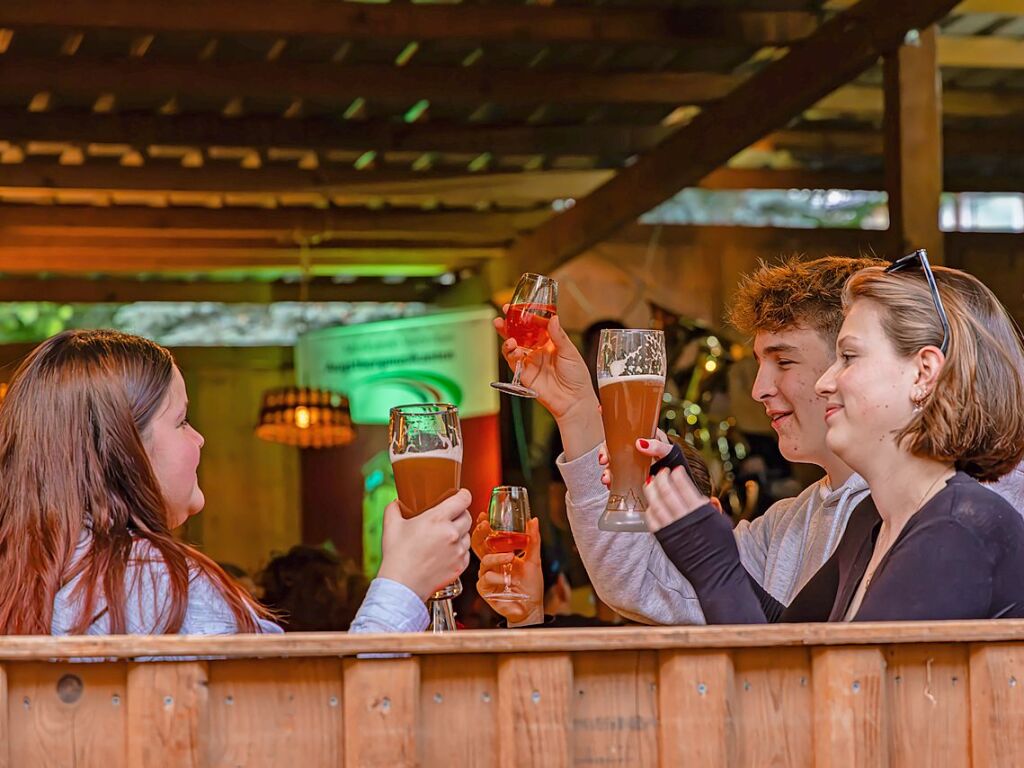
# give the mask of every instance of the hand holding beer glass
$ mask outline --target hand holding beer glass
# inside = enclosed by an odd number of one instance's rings
[[[493,489],[488,512],[488,523],[490,532],[485,541],[486,549],[493,554],[511,554],[516,555],[524,553],[530,544],[530,537],[527,526],[531,516],[527,488],[512,486],[498,486]],[[502,565],[504,584],[503,590],[486,595],[486,600],[511,601],[518,601],[530,599],[529,595],[512,589],[512,561]]]
[[[505,315],[505,334],[514,340],[527,353],[546,345],[549,339],[547,325],[557,310],[557,283],[550,278],[532,273],[525,273],[520,277]],[[512,382],[492,382],[491,386],[505,393],[528,398],[537,398],[537,392],[521,384],[520,379],[523,365],[521,357],[516,363]]]
[[[598,523],[601,531],[642,532],[647,530],[644,518],[645,500],[643,492],[651,460],[636,449],[637,438],[649,439],[654,437],[660,413],[666,373],[666,354],[663,332],[654,330],[617,329],[601,331],[597,365],[597,377],[608,458],[611,470],[611,484],[608,504]]]
[[[460,486],[463,451],[462,436],[456,407],[448,404],[414,404],[391,408],[389,424],[389,450],[402,516],[408,519],[419,515],[458,492]],[[448,600],[461,594],[462,583],[457,579],[451,584],[438,590],[432,597],[432,601]],[[436,624],[433,631],[440,631]]]

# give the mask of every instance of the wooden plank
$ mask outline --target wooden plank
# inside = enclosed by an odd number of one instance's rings
[[[812,680],[814,707],[814,765],[818,768],[845,766],[869,768],[889,764],[888,729],[890,725],[885,674],[885,659],[879,648],[839,648],[812,650]]]
[[[498,767],[503,768],[569,768],[573,763],[573,742],[571,723],[573,673],[571,656],[565,653],[527,655],[504,655],[498,659]]]
[[[1000,37],[992,35],[982,36],[964,36],[942,35],[938,41],[938,57],[941,67],[980,68],[1004,70],[1011,69],[1024,69],[1024,43],[1018,38]],[[1018,3],[1018,13],[1021,10]]]
[[[662,651],[659,655],[659,738],[660,764],[663,768],[684,765],[732,766],[735,759],[734,676],[732,660],[728,652]]]
[[[419,758],[422,766],[474,766],[492,764],[498,749],[497,732],[497,661],[493,655],[425,657],[421,660]]]
[[[337,659],[293,659],[246,661],[215,661],[209,663],[208,726],[209,739],[203,765],[234,765],[250,767],[340,765],[342,750],[342,700],[341,665]]]
[[[967,647],[962,645],[930,645],[912,646],[896,645],[886,649],[887,669],[887,693],[890,709],[890,757],[892,765],[910,768],[942,765],[951,768],[971,766],[970,707]]]
[[[11,768],[10,756],[9,706],[7,675],[7,666],[0,664],[0,768]]]
[[[52,206],[1,204],[0,209],[0,228],[30,234],[68,230],[80,230],[84,233],[142,235],[155,231],[172,231],[180,236],[225,237],[266,234],[272,232],[295,233],[344,233],[347,237],[360,233],[377,237],[405,236],[420,240],[432,233],[469,241],[514,235],[516,231],[533,226],[549,217],[550,209],[521,212],[435,212],[419,210],[377,211],[362,207],[317,209],[313,208],[282,208],[268,209],[233,207],[214,209],[191,207],[150,208],[138,206],[108,206],[56,205]]]
[[[624,652],[615,654],[599,653],[578,654],[573,660],[572,727],[574,747],[573,766],[622,766],[630,768],[656,767],[658,763],[658,660],[655,652]]]
[[[205,302],[258,304],[299,301],[302,295],[301,287],[294,282],[275,281],[271,282],[246,281],[240,282],[160,279],[140,280],[108,278],[52,278],[12,277],[8,275],[0,279],[0,301],[50,301],[58,303],[102,303],[165,302]],[[383,301],[389,302],[435,301],[446,290],[433,281],[413,278],[396,284],[369,278],[361,278],[349,283],[340,283],[330,279],[317,278],[308,282],[307,300],[317,302]],[[82,268],[91,272],[96,269],[83,261]],[[139,262],[141,271],[147,271],[143,256]],[[39,261],[39,268],[48,268],[46,262]]]
[[[884,139],[882,133],[869,130],[800,129],[778,131],[768,135],[760,145],[810,154],[841,156],[858,155],[881,156],[884,151]],[[963,130],[946,127],[943,132],[943,147],[945,154],[959,157],[982,156],[997,156],[1024,151],[1024,135],[1019,131],[999,129],[985,129]]]
[[[987,646],[977,645],[971,647],[969,659],[970,676],[971,750],[973,766],[1011,766],[1024,765],[1024,645],[1018,642]]]
[[[818,23],[815,14],[796,12],[740,12],[710,8],[673,10],[544,6],[528,7],[476,6],[454,8],[448,5],[399,7],[293,0],[286,9],[271,0],[250,0],[244,15],[229,1],[177,0],[163,4],[157,0],[107,0],[99,10],[88,0],[6,0],[0,7],[0,27],[69,27],[77,30],[118,29],[208,34],[258,34],[276,37],[307,36],[375,40],[379,39],[430,40],[461,38],[475,41],[656,42],[673,43],[729,40],[758,45],[785,44],[810,34]]]
[[[420,667],[417,658],[385,658],[381,659],[345,659],[344,664],[344,702],[345,714],[344,751],[345,765],[369,768],[409,768],[420,765],[417,736],[420,732]]]
[[[189,636],[101,636],[45,637],[11,636],[0,638],[0,661],[38,660],[97,656],[121,658],[160,656],[214,656],[232,658],[275,656],[304,657],[334,657],[368,653],[462,654],[497,653],[563,653],[610,650],[647,650],[793,647],[874,646],[895,643],[949,643],[1012,642],[1024,636],[1024,620],[972,621],[851,623],[795,625],[699,626],[596,628],[583,632],[567,629],[538,629],[522,633],[503,630],[482,630],[460,633],[455,637],[438,637],[428,633],[383,634],[301,633],[286,635]]]
[[[203,662],[177,662],[173,663],[137,663],[127,666],[127,765],[142,768],[199,768],[205,765],[203,750],[208,740],[207,723],[207,665]]]
[[[814,711],[810,654],[804,649],[760,650],[739,651],[734,656],[735,693],[733,699],[733,717],[736,733],[736,765],[755,767],[773,765],[810,768],[814,763]]]
[[[707,107],[683,128],[572,207],[515,241],[509,250],[509,272],[522,268],[545,273],[603,239],[688,185],[693,184],[771,130],[775,130],[842,83],[849,80],[873,64],[879,55],[900,45],[907,30],[926,27],[946,14],[955,4],[954,0],[865,0],[824,23],[815,34],[735,88],[728,97]]]
[[[127,167],[112,163],[91,161],[73,166],[31,157],[22,163],[5,165],[0,180],[0,194],[35,192],[51,199],[57,191],[80,193],[99,191],[118,194],[145,193],[164,197],[180,192],[201,193],[221,201],[224,195],[262,193],[273,195],[296,193],[316,194],[348,205],[384,199],[393,205],[422,205],[432,200],[450,206],[471,206],[487,199],[509,205],[531,205],[561,198],[582,196],[614,174],[609,170],[557,170],[490,173],[470,173],[462,169],[424,171],[387,167],[382,170],[362,171],[340,164],[326,164],[309,171],[286,165],[266,165],[255,170],[224,162],[209,162],[199,168],[186,168],[175,162],[151,161],[140,167]]]
[[[945,91],[943,99],[943,113],[952,117],[1003,117],[1017,115],[1024,111],[1024,95],[1007,90],[976,90],[963,89]],[[850,85],[841,88],[817,102],[807,114],[817,119],[838,114],[858,116],[865,119],[881,116],[884,111],[884,90],[872,86]]]
[[[147,58],[97,59],[76,56],[73,68],[59,58],[13,57],[8,55],[0,59],[0,79],[7,93],[30,96],[41,91],[52,91],[61,95],[95,97],[96,93],[109,92],[128,100],[161,98],[185,92],[192,98],[216,100],[275,94],[283,97],[314,100],[319,103],[346,106],[354,99],[371,94],[379,100],[404,100],[411,104],[422,98],[438,104],[475,105],[485,101],[517,107],[549,103],[598,104],[701,104],[723,98],[741,79],[737,76],[707,72],[621,72],[506,70],[483,67],[355,64],[263,62],[158,62]]]
[[[80,664],[43,662],[8,665],[8,734],[11,765],[44,768],[73,765],[102,766],[106,768],[130,768],[126,756],[126,707],[125,664]]]
[[[932,26],[920,33],[917,45],[904,45],[884,58],[886,112],[884,124],[886,189],[888,196],[890,251],[895,254],[903,254],[919,248],[927,249],[930,261],[940,265],[943,261],[943,235],[939,227],[939,205],[943,186],[942,113],[942,85],[936,57],[937,26]]]
[[[387,120],[351,121],[322,118],[296,119],[248,117],[227,118],[214,114],[191,114],[160,116],[138,113],[93,114],[69,111],[33,113],[22,110],[0,110],[0,139],[19,142],[31,141],[119,144],[141,149],[156,145],[195,147],[245,147],[263,151],[272,148],[317,151],[338,150],[392,152],[431,152],[565,155],[622,158],[650,149],[673,131],[660,126],[612,125],[600,126],[469,125],[438,120],[412,126]]]

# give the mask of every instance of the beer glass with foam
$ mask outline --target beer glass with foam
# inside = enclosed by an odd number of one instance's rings
[[[607,450],[612,479],[608,504],[598,523],[599,529],[609,531],[640,532],[647,530],[643,514],[646,507],[643,491],[651,460],[636,450],[635,441],[641,438],[653,438],[658,424],[666,376],[666,356],[664,336],[661,331],[641,329],[601,330],[597,366],[597,378]]]
[[[413,404],[394,407],[390,410],[389,431],[389,451],[402,515],[407,518],[415,517],[455,494],[460,489],[463,454],[462,437],[457,408],[449,404]],[[433,594],[432,601],[449,599],[460,595],[463,587],[458,579],[453,583]]]

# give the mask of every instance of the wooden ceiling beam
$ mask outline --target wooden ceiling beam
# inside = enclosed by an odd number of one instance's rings
[[[23,275],[46,274],[146,274],[150,273],[207,274],[264,272],[300,274],[302,255],[297,248],[249,248],[152,246],[145,248],[132,248],[91,245],[87,239],[84,244],[72,242],[60,245],[30,246],[0,242],[0,272]],[[428,247],[384,248],[369,245],[364,247],[310,249],[310,271],[315,275],[384,275],[407,269],[409,274],[435,275],[447,271],[475,268],[500,255],[500,251],[480,248],[432,248]]]
[[[881,191],[886,187],[883,173],[861,173],[836,170],[787,169],[783,170],[765,169],[745,169],[725,168],[714,171],[702,180],[699,187],[716,190],[770,189],[835,189]],[[1024,176],[1001,175],[995,176],[951,174],[947,171],[943,185],[943,192],[1024,192]]]
[[[829,20],[813,35],[737,87],[728,97],[706,108],[686,126],[569,209],[551,218],[537,229],[518,238],[509,249],[508,269],[547,272],[608,236],[689,185],[694,184],[741,150],[802,112],[842,83],[850,80],[902,43],[908,29],[925,28],[947,14],[956,0],[862,0],[857,5]]]
[[[179,193],[198,193],[220,198],[226,195],[255,195],[313,194],[351,204],[383,199],[394,205],[416,205],[435,200],[443,205],[472,206],[482,201],[495,201],[504,205],[532,205],[557,199],[582,196],[613,175],[609,170],[580,171],[560,170],[503,173],[399,170],[361,171],[345,166],[323,166],[311,172],[294,167],[273,166],[250,169],[227,163],[187,169],[176,163],[158,161],[138,167],[126,167],[110,163],[94,162],[71,166],[32,157],[23,163],[4,166],[0,178],[0,194],[34,194],[41,198],[51,198],[57,193],[129,195],[136,196],[140,193],[162,198]]]
[[[29,141],[116,144],[142,149],[155,145],[193,147],[245,147],[263,151],[271,148],[316,151],[391,151],[514,154],[596,156],[624,158],[650,149],[673,131],[660,126],[618,126],[471,125],[436,122],[414,125],[385,121],[347,121],[318,118],[301,120],[255,117],[229,118],[205,114],[162,116],[134,113],[99,114],[68,112],[35,113],[18,110],[0,111],[0,139],[21,143]]]
[[[775,131],[757,143],[762,146],[825,156],[840,156],[861,155],[880,156],[883,152],[883,137],[880,131],[800,128]],[[943,132],[944,153],[948,156],[990,156],[1015,155],[1024,152],[1024,132],[1008,129],[953,129],[946,127]]]
[[[136,280],[125,278],[84,279],[71,277],[41,278],[6,275],[0,278],[0,302],[47,301],[65,304],[78,303],[189,302],[248,303],[296,302],[304,298],[298,282],[270,281],[208,281],[165,279]],[[430,279],[412,278],[396,283],[385,283],[377,279],[359,278],[351,282],[339,282],[329,278],[312,278],[306,286],[305,299],[316,302],[391,302],[434,301],[445,288]]]
[[[537,225],[551,214],[549,209],[521,212],[488,212],[401,210],[282,208],[267,209],[247,208],[208,209],[179,207],[151,208],[136,206],[27,205],[0,204],[0,238],[4,232],[35,234],[58,231],[103,234],[145,235],[154,231],[164,231],[176,237],[234,237],[240,234],[258,236],[273,232],[309,237],[337,233],[347,237],[428,239],[439,236],[471,242],[510,238],[517,232]]]
[[[818,23],[818,15],[806,12],[737,11],[712,7],[677,9],[538,6],[373,4],[317,0],[248,0],[243,7],[227,0],[106,0],[101,4],[88,0],[5,0],[0,5],[0,27],[55,27],[86,31],[102,29],[209,34],[214,35],[248,34],[278,37],[334,37],[353,40],[397,39],[418,41],[456,39],[479,41],[547,42],[668,43],[731,41],[756,45],[788,44],[812,34]]]
[[[1024,113],[1024,93],[1003,90],[995,91],[965,90],[944,90],[943,99],[943,115],[955,117],[1006,117]],[[874,86],[850,85],[839,88],[819,101],[810,108],[809,113],[814,116],[846,115],[880,117],[884,114],[884,94],[882,89]]]
[[[446,104],[473,105],[485,102],[517,106],[550,103],[594,104],[703,104],[723,97],[742,80],[737,76],[705,72],[616,72],[520,70],[500,70],[481,67],[411,66],[269,62],[201,62],[156,60],[149,58],[101,60],[79,56],[72,58],[30,58],[7,55],[0,57],[0,81],[7,96],[30,96],[43,91],[92,99],[105,92],[134,101],[147,98],[155,102],[186,93],[192,97],[226,101],[238,97],[274,95],[281,98],[304,99],[345,106],[357,97],[407,101],[410,106],[419,99]]]

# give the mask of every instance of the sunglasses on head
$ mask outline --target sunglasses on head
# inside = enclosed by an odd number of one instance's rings
[[[931,293],[943,330],[943,338],[940,348],[943,354],[947,354],[950,334],[950,328],[947,315],[944,308],[934,275],[929,263],[925,249],[919,249],[911,253],[895,260],[885,270],[886,274],[920,266],[928,283]]]

